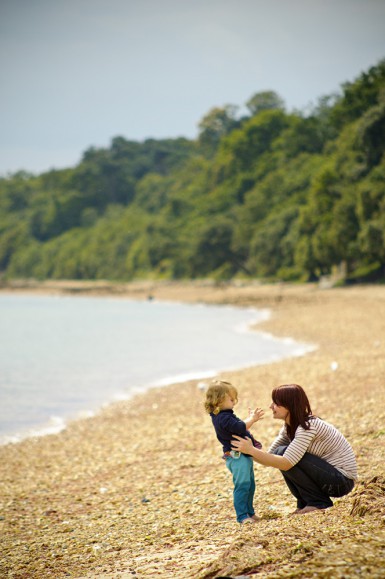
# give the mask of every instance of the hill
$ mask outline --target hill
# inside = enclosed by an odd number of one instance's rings
[[[256,94],[247,102],[249,115],[237,119],[236,106],[215,107],[204,116],[199,126],[199,136],[195,142],[184,138],[135,142],[116,136],[108,149],[89,148],[77,167],[36,175],[19,173],[0,180],[0,271],[3,278],[135,280],[140,279],[194,279],[208,277],[218,280],[249,278],[276,280],[314,280],[337,271],[345,280],[385,279],[385,63],[384,59],[353,81],[344,83],[340,94],[322,97],[310,113],[287,112],[281,98],[272,91]]]

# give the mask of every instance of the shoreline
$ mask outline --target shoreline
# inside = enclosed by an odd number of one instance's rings
[[[316,286],[268,285],[251,284],[231,285],[166,283],[150,285],[153,298],[198,303],[222,303],[271,309],[271,317],[257,326],[276,336],[318,344],[318,349],[303,356],[220,374],[237,385],[241,396],[236,412],[243,417],[250,402],[268,408],[272,386],[291,381],[305,386],[314,412],[338,427],[353,446],[358,461],[360,481],[352,494],[335,501],[335,506],[324,513],[288,518],[294,503],[277,470],[256,466],[256,508],[261,520],[253,529],[240,529],[234,520],[230,481],[220,459],[220,449],[202,407],[202,393],[195,380],[153,389],[126,402],[114,403],[95,417],[75,422],[60,434],[0,447],[1,547],[0,571],[15,579],[24,577],[123,578],[161,577],[196,578],[246,574],[252,570],[264,577],[382,576],[381,553],[385,546],[385,470],[383,464],[385,408],[385,286],[362,286],[323,290]],[[254,432],[265,449],[280,429],[267,413]],[[146,299],[150,288],[148,283],[125,286],[125,293]]]
[[[271,310],[223,304],[218,307],[242,309],[249,314],[249,320],[231,328],[234,333],[254,333],[263,340],[280,342],[294,346],[295,350],[291,353],[275,355],[270,359],[267,357],[260,360],[250,360],[238,365],[196,370],[181,374],[168,374],[161,378],[148,382],[135,385],[131,391],[117,391],[97,407],[91,404],[92,408],[85,407],[63,415],[60,410],[40,423],[6,433],[0,433],[0,446],[7,444],[16,444],[30,438],[45,436],[62,432],[71,422],[95,416],[108,406],[117,402],[126,402],[133,399],[138,394],[146,393],[152,389],[192,381],[204,381],[226,372],[236,372],[248,367],[267,364],[287,358],[303,356],[317,348],[315,345],[296,342],[291,337],[279,338],[268,332],[259,330],[258,326],[263,322],[267,322],[271,316]],[[73,298],[88,297],[102,299],[110,297],[115,298],[114,292],[104,295],[95,294],[89,284],[79,292],[73,292],[71,287],[65,284],[65,289],[61,291],[61,284],[57,287],[43,288],[37,285],[35,291],[27,284],[16,292],[8,288],[0,289],[0,295],[46,296],[50,297],[61,296]],[[138,302],[148,300],[135,298],[121,294],[118,299],[127,299]],[[100,288],[97,284],[97,293]],[[103,285],[105,292],[107,286]],[[215,305],[210,303],[208,307]]]

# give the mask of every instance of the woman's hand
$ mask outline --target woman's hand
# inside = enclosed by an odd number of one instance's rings
[[[253,460],[262,465],[276,468],[282,471],[285,471],[290,469],[294,466],[283,456],[274,455],[254,447],[250,438],[244,439],[234,434],[231,441],[233,451],[234,449],[244,454],[252,456]]]
[[[254,448],[254,447],[250,438],[246,438],[246,439],[240,437],[236,435],[233,435],[233,437],[231,441],[233,451],[234,450],[236,450],[241,452],[245,454],[249,454],[251,455]]]

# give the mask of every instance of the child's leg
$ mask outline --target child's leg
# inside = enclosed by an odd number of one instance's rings
[[[249,518],[249,508],[250,494],[252,490],[252,484],[250,476],[250,466],[249,462],[250,458],[242,454],[241,453],[238,459],[230,457],[226,459],[226,465],[232,474],[234,486],[233,497],[235,512],[236,510],[237,521],[241,523],[244,519]]]
[[[248,501],[248,513],[251,518],[255,513],[253,503],[255,490],[256,486],[255,483],[254,470],[253,461],[251,457],[245,457],[249,459],[250,467],[250,487]]]

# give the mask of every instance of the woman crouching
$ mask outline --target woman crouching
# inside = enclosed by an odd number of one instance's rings
[[[309,401],[302,387],[295,384],[280,386],[272,390],[272,403],[270,407],[273,413],[273,418],[283,420],[285,424],[267,452],[255,448],[250,440],[233,436],[232,448],[252,456],[253,460],[262,465],[279,469],[290,491],[297,500],[297,510],[292,514],[304,514],[316,510],[325,509],[334,505],[330,497],[342,497],[352,490],[357,479],[357,466],[352,447],[337,428],[312,414]]]

